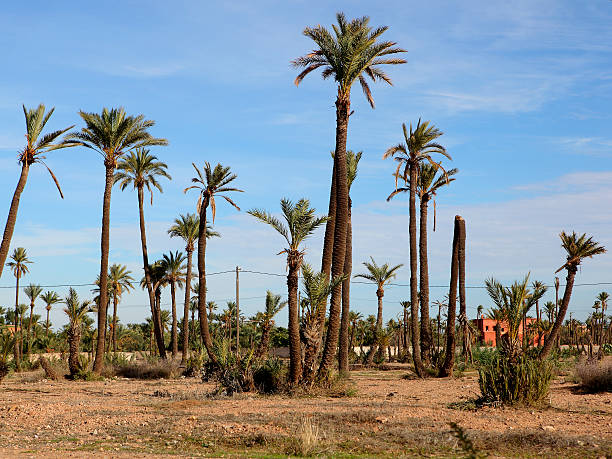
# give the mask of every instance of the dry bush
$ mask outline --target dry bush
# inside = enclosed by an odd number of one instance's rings
[[[59,376],[57,371],[56,370],[46,358],[42,356],[40,356],[39,361],[40,366],[42,367],[44,371],[47,378],[53,380],[59,380]]]
[[[576,374],[580,381],[583,388],[590,392],[597,392],[612,391],[612,359],[608,358],[600,361],[596,360],[587,360],[579,363],[576,367]]]
[[[322,439],[319,427],[316,423],[314,423],[311,417],[303,417],[299,425],[295,436],[290,437],[287,453],[291,455],[302,456],[309,456],[320,453],[322,449],[321,444]]]
[[[161,360],[157,362],[130,362],[117,366],[112,366],[111,369],[112,375],[122,377],[133,379],[141,379],[145,380],[156,379],[173,379],[179,377],[181,373],[177,363],[169,361]]]

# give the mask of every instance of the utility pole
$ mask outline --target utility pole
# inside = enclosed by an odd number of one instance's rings
[[[240,268],[236,265],[236,284],[235,286],[236,290],[235,294],[236,312],[236,325],[237,329],[236,336],[236,354],[239,355],[240,349],[240,341],[239,343],[240,335],[240,318],[239,295],[239,274]]]

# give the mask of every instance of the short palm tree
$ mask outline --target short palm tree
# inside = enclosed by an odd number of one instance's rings
[[[210,205],[212,216],[212,223],[214,224],[216,209],[215,197],[221,197],[238,210],[241,209],[224,193],[244,191],[228,185],[237,178],[236,174],[231,173],[230,168],[217,164],[213,169],[209,163],[205,162],[203,173],[192,163],[197,175],[192,180],[193,185],[186,188],[184,192],[195,188],[199,193],[197,208],[199,216],[198,239],[198,278],[199,282],[198,305],[200,320],[200,329],[203,341],[210,359],[216,365],[217,359],[213,351],[213,346],[206,311],[206,277],[205,260],[206,252],[207,210]]]
[[[403,265],[402,263],[392,267],[387,263],[379,266],[371,256],[371,262],[364,262],[363,264],[369,272],[355,275],[354,278],[362,278],[372,282],[377,286],[376,294],[378,301],[378,310],[376,324],[376,337],[382,332],[383,326],[383,306],[384,288],[386,284],[396,277],[396,273]],[[375,353],[379,348],[378,338],[368,355],[368,363],[372,363]]]
[[[430,163],[421,161],[418,166],[417,183],[417,193],[420,199],[419,258],[419,267],[420,281],[419,300],[421,317],[420,324],[420,334],[421,350],[426,356],[433,351],[433,336],[429,316],[429,280],[428,257],[428,236],[427,231],[428,207],[430,200],[434,201],[434,232],[436,225],[435,198],[439,189],[449,184],[456,179],[451,177],[458,173],[458,169],[453,169],[438,174],[440,170],[438,166]],[[407,186],[398,188],[388,196],[387,202],[399,193],[410,192],[410,178],[408,175],[406,182]]]
[[[188,356],[189,342],[189,324],[188,320],[190,304],[192,268],[192,258],[198,236],[199,228],[199,217],[194,214],[186,214],[174,219],[174,223],[167,232],[172,237],[179,237],[183,239],[186,244],[185,249],[187,256],[187,268],[185,278],[185,296],[183,322],[183,349],[181,361],[181,365],[185,364]],[[206,238],[216,237],[220,237],[219,233],[212,230],[212,228],[209,224],[206,229]]]
[[[102,216],[100,284],[100,304],[107,304],[108,286],[108,269],[111,193],[118,161],[121,157],[130,151],[139,148],[156,145],[167,145],[167,140],[153,137],[148,131],[155,124],[153,120],[148,120],[142,115],[131,116],[126,114],[123,108],[103,109],[101,114],[80,111],[79,113],[85,124],[81,131],[68,134],[67,139],[97,152],[102,156],[106,171]],[[97,374],[102,371],[105,346],[103,333],[98,333],[93,369]],[[98,330],[106,330],[106,313],[102,306],[98,311]],[[165,358],[165,353],[160,349],[160,355]]]
[[[560,308],[551,331],[539,357],[542,359],[546,358],[552,349],[553,344],[557,337],[568,309],[574,282],[578,267],[584,258],[590,258],[596,255],[605,253],[606,249],[601,245],[585,234],[580,235],[575,232],[569,233],[562,231],[560,234],[561,244],[567,254],[566,263],[557,270],[556,272],[566,269],[567,273],[565,289]]]
[[[278,254],[286,254],[288,271],[287,281],[288,289],[289,319],[290,363],[290,384],[297,384],[301,375],[301,354],[298,301],[298,277],[303,261],[305,250],[300,247],[305,239],[327,220],[327,217],[315,217],[315,209],[311,208],[309,200],[301,199],[295,204],[287,199],[282,199],[280,203],[281,209],[286,225],[280,220],[264,210],[257,209],[249,210],[248,213],[264,223],[273,227],[286,241],[288,245]]]
[[[108,284],[110,294],[113,300],[112,333],[111,337],[112,341],[113,352],[117,352],[117,341],[116,337],[118,305],[124,292],[128,292],[135,287],[133,285],[134,280],[131,275],[131,271],[129,271],[125,265],[113,264],[109,270]]]
[[[141,245],[146,283],[150,307],[152,311],[155,303],[155,296],[151,283],[150,274],[147,269],[149,265],[146,234],[146,228],[144,214],[144,195],[145,189],[149,192],[151,206],[153,202],[153,192],[155,188],[161,193],[163,189],[159,181],[162,177],[171,180],[171,176],[167,172],[167,164],[157,160],[157,157],[151,154],[149,149],[140,147],[130,152],[117,163],[117,171],[114,176],[114,182],[119,184],[121,190],[125,190],[130,185],[137,191]],[[163,346],[163,339],[160,328],[154,320],[155,334],[158,346]],[[160,355],[164,356],[165,352],[162,348]]]
[[[529,275],[528,273],[523,280],[514,282],[510,287],[505,287],[499,282],[492,278],[485,281],[487,292],[499,311],[501,311],[502,319],[507,326],[507,342],[508,348],[504,350],[511,359],[515,359],[519,353],[520,347],[519,333],[525,317],[528,312],[545,293],[547,288],[539,286],[531,292],[528,287]],[[527,330],[523,329],[523,336]]]
[[[14,249],[9,262],[5,264],[11,269],[16,279],[15,308],[15,329],[16,343],[14,349],[15,362],[18,370],[20,366],[22,343],[22,321],[19,312],[19,285],[21,277],[22,277],[29,272],[28,264],[32,264],[32,261],[28,259],[26,249],[22,247],[19,247]]]
[[[27,335],[28,342],[27,351],[28,356],[31,352],[32,338],[31,334],[32,330],[32,325],[33,311],[35,306],[35,302],[37,298],[41,295],[43,289],[40,285],[30,284],[24,288],[24,292],[30,300],[30,314],[28,322]]]
[[[41,163],[46,167],[63,199],[63,195],[59,183],[53,172],[45,163],[45,154],[54,150],[75,146],[75,143],[67,141],[57,141],[60,136],[72,128],[73,126],[63,129],[54,131],[43,135],[42,131],[54,111],[53,107],[46,113],[45,105],[41,104],[35,109],[27,109],[22,105],[26,123],[26,146],[19,152],[18,160],[21,165],[21,174],[11,202],[0,248],[0,278],[7,259],[10,245],[16,222],[21,195],[26,185],[30,166],[36,163]]]
[[[186,267],[184,263],[186,258],[182,252],[177,251],[164,254],[162,260],[162,264],[166,272],[165,276],[166,282],[170,285],[171,291],[172,316],[171,337],[171,347],[172,357],[175,358],[178,354],[178,338],[177,323],[176,300],[176,288],[182,288],[184,283]]]
[[[260,358],[265,358],[268,352],[270,336],[271,331],[274,324],[274,317],[287,305],[287,301],[281,301],[281,295],[277,295],[268,290],[266,293],[265,310],[258,315],[258,320],[261,331],[261,339],[256,352],[256,356]]]
[[[389,148],[383,155],[383,159],[394,157],[398,164],[395,174],[396,180],[396,190],[398,180],[401,176],[409,185],[409,231],[411,310],[413,319],[412,324],[412,342],[413,358],[417,375],[424,377],[425,373],[424,366],[421,359],[421,352],[419,339],[418,314],[417,252],[416,217],[416,207],[415,202],[418,183],[419,164],[426,161],[441,169],[441,165],[434,162],[432,155],[440,154],[450,160],[452,159],[448,154],[443,146],[435,142],[443,133],[427,121],[423,122],[419,119],[415,129],[410,125],[409,131],[404,123],[402,126],[405,142]]]
[[[89,301],[81,301],[78,296],[77,292],[71,287],[68,295],[64,300],[65,306],[64,311],[67,315],[69,320],[68,333],[69,355],[68,361],[71,379],[73,378],[82,370],[79,358],[79,351],[81,339],[82,328],[86,314],[91,311],[91,305]]]
[[[333,77],[337,84],[336,111],[336,141],[328,217],[328,223],[326,228],[321,269],[329,279],[331,273],[333,278],[343,275],[345,258],[349,203],[349,197],[346,162],[346,144],[351,102],[351,90],[354,83],[359,82],[370,105],[374,108],[374,101],[366,78],[391,84],[391,80],[380,66],[403,64],[405,60],[393,56],[406,52],[391,41],[379,41],[382,34],[387,30],[386,26],[373,28],[369,24],[368,16],[348,21],[342,12],[336,15],[337,25],[332,25],[333,33],[321,25],[304,28],[303,34],[314,41],[316,48],[311,52],[292,61],[294,67],[304,69],[295,79],[296,86],[312,71],[321,69],[323,79]],[[330,304],[329,327],[321,364],[322,373],[328,373],[334,361],[339,337],[342,287],[338,285],[332,294]]]
[[[57,293],[53,291],[48,291],[41,295],[41,299],[45,302],[46,306],[46,317],[45,332],[45,336],[48,337],[49,327],[50,327],[49,316],[51,310],[53,305],[61,302],[61,299]]]
[[[605,344],[603,341],[604,336],[603,329],[605,320],[605,316],[607,309],[607,305],[609,298],[609,294],[606,292],[602,292],[597,295],[597,300],[600,302],[602,311],[601,316],[601,322],[600,324],[601,330],[600,336],[601,340],[599,344],[601,345]]]

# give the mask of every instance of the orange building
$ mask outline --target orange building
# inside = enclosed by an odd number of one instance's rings
[[[496,346],[496,331],[497,323],[495,320],[487,318],[473,319],[472,322],[480,333],[478,338],[481,345]],[[506,322],[500,322],[499,326],[501,327],[500,334],[502,337],[508,333],[508,326]],[[530,324],[536,321],[536,319],[531,317],[526,317],[526,324],[528,328]],[[519,327],[518,336],[519,340],[522,340],[523,334],[523,323]],[[538,346],[538,341],[537,336],[534,336],[531,344],[534,346]]]

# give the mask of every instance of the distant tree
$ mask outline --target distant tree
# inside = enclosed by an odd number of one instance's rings
[[[48,291],[41,295],[41,299],[45,302],[46,306],[46,319],[45,332],[45,336],[48,337],[50,323],[49,320],[49,315],[53,305],[61,302],[61,299],[56,292],[52,291]]]
[[[28,273],[29,269],[27,265],[33,263],[28,259],[26,249],[22,247],[19,247],[14,249],[9,262],[5,264],[10,268],[16,278],[15,309],[15,319],[14,323],[15,327],[15,337],[14,356],[17,370],[21,369],[20,368],[21,352],[23,339],[22,324],[22,319],[19,312],[19,285],[21,277]]]

